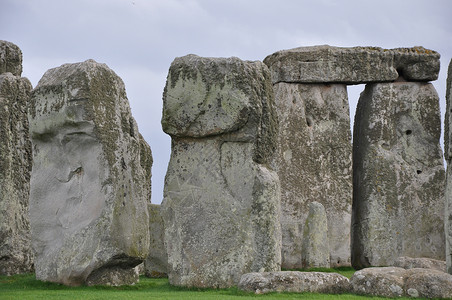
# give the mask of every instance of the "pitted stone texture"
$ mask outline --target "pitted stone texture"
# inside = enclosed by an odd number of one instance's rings
[[[16,76],[21,76],[22,72],[22,52],[18,46],[8,41],[0,40],[0,74],[7,73],[11,73]]]
[[[267,67],[263,63],[244,61],[234,57],[230,58],[205,58],[194,55],[175,58],[170,68],[164,94],[162,125],[164,131],[171,136],[190,137],[198,137],[213,136],[228,133],[233,133],[235,139],[246,141],[257,139],[256,143],[257,161],[264,162],[273,154],[276,124],[276,115],[268,110],[275,109],[267,105],[273,100]],[[266,157],[258,157],[262,154]]]
[[[143,261],[149,250],[149,221],[147,205],[150,200],[150,185],[152,158],[150,149],[138,131],[136,123],[132,116],[122,80],[104,64],[89,60],[81,63],[63,65],[46,72],[33,92],[29,117],[33,149],[33,169],[31,177],[30,213],[33,247],[36,253],[35,267],[37,279],[72,285],[85,284],[90,277],[89,284],[97,284],[95,278],[99,278],[101,284],[108,284],[101,278],[108,278],[110,273],[127,272]],[[115,285],[122,283],[115,281]]]
[[[432,269],[444,272],[446,271],[446,262],[442,260],[438,260],[427,258],[418,258],[404,257],[400,257],[395,260],[393,265],[396,267],[407,269],[419,268]]]
[[[242,290],[249,292],[253,292],[257,294],[261,294],[273,292],[305,292],[322,293],[335,294],[346,293],[350,291],[350,283],[348,278],[339,274],[335,273],[309,272],[287,271],[281,271],[279,272],[249,273],[242,275],[238,287]]]
[[[417,268],[407,270],[395,267],[382,267],[380,268],[368,268],[355,272],[350,281],[352,292],[360,295],[390,297],[411,297],[415,298],[419,297],[428,298],[441,298],[450,299],[452,296],[452,275],[437,270]]]
[[[440,260],[444,259],[444,189],[445,177],[442,152],[439,142],[440,134],[440,116],[438,95],[431,83],[397,82],[395,83],[371,84],[367,85],[359,100],[355,118],[354,131],[353,167],[354,185],[352,225],[352,264],[356,269],[371,266],[391,266],[397,257],[401,256],[434,258]]]
[[[376,47],[361,47],[343,48],[324,45],[320,46],[302,47],[279,51],[265,58],[264,62],[269,66],[272,76],[272,83],[284,82],[291,83],[339,83],[354,84],[393,81],[401,76],[410,81],[429,81],[438,79],[440,64],[439,60],[440,56],[437,52],[420,47],[390,49],[384,49]]]
[[[10,73],[0,74],[0,206],[0,275],[8,275],[33,272],[33,255],[31,246],[30,227],[28,212],[30,185],[30,174],[32,165],[31,142],[29,136],[29,125],[27,117],[27,109],[32,88],[28,79],[15,76]]]
[[[323,267],[330,268],[330,252],[328,240],[328,232],[327,217],[325,209],[322,204],[314,201],[309,204],[309,212],[305,224],[303,236],[302,253],[302,263],[304,268]]]
[[[449,65],[447,81],[446,92],[446,104],[445,127],[444,140],[445,150],[445,154],[447,165],[446,186],[446,190],[445,194],[446,198],[445,223],[446,247],[446,256],[447,272],[452,274],[452,164],[451,166],[452,160],[452,112],[452,59]]]
[[[272,89],[268,70],[264,64],[257,62],[244,62],[237,59],[205,58],[190,55],[175,60],[170,69],[164,96],[164,108],[162,124],[166,132],[172,134],[172,152],[165,180],[164,196],[161,211],[165,224],[165,244],[168,254],[169,280],[171,284],[181,286],[214,287],[227,287],[237,284],[242,274],[255,271],[272,271],[280,269],[281,237],[279,219],[280,192],[278,175],[259,162],[267,162],[274,146],[276,119]],[[191,107],[203,99],[205,88],[201,83],[204,77],[220,97],[216,98],[215,105],[209,113],[214,113],[217,124],[230,124],[215,131],[215,135],[205,136],[204,129],[210,127],[199,118],[192,124],[205,124],[200,128],[187,130],[177,119],[167,117],[177,115],[180,107]],[[230,112],[222,113],[222,108],[237,102],[246,103],[247,119],[246,123],[228,122]],[[200,105],[198,110],[191,108],[192,113],[187,115],[188,120],[200,115],[200,111],[208,110],[208,106]],[[198,74],[193,76],[172,77],[181,68],[188,74]],[[186,92],[191,95],[203,95],[201,100],[196,97],[185,97],[181,88],[185,83]],[[243,85],[241,98],[237,98],[236,85]],[[208,74],[216,74],[214,78],[207,79]],[[193,77],[200,85],[192,85]],[[206,71],[200,65],[208,66]],[[232,78],[238,82],[228,82]]]
[[[452,299],[452,275],[438,270],[424,269],[411,269],[406,271],[406,276],[404,290],[407,296],[413,297],[432,298],[437,298]]]
[[[167,277],[168,267],[167,265],[168,259],[166,251],[164,244],[164,221],[161,215],[161,205],[149,204],[148,208],[149,210],[149,221],[150,243],[149,253],[144,263],[145,273],[146,277],[153,277],[157,278],[162,277]]]
[[[357,271],[353,275],[350,280],[353,293],[361,295],[367,295],[387,297],[400,297],[404,295],[404,287],[406,270],[401,268],[391,267],[384,267],[382,268],[369,268]]]
[[[278,173],[281,183],[281,204],[282,212],[281,219],[283,247],[282,254],[282,268],[302,268],[302,236],[310,202],[317,201],[323,205],[327,215],[329,247],[332,266],[350,265],[350,229],[352,194],[352,173],[351,156],[352,152],[349,109],[346,86],[341,84],[326,85],[322,84],[297,84],[279,83],[274,85],[275,97],[278,109],[279,127],[277,138],[277,150],[271,165]]]

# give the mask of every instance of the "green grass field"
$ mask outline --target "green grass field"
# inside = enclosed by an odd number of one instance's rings
[[[376,297],[371,298],[352,295],[347,294],[343,295],[332,295],[305,293],[300,294],[292,293],[275,293],[263,295],[256,295],[240,291],[236,288],[224,289],[204,289],[182,288],[171,286],[166,279],[153,279],[141,276],[139,283],[133,286],[113,287],[98,286],[90,287],[83,286],[79,287],[67,287],[62,285],[40,281],[36,280],[34,274],[25,274],[27,275],[4,276],[0,276],[0,299],[74,299],[106,299],[110,300],[119,299],[227,299],[309,299],[336,299],[340,300],[351,299],[385,299]],[[318,271],[338,272],[345,276],[349,277],[353,274],[354,270],[347,268],[341,268],[337,269],[314,269]]]

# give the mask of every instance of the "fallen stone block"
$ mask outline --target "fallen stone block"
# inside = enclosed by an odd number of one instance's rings
[[[446,272],[446,263],[445,261],[428,258],[420,258],[402,257],[398,257],[394,262],[394,267],[398,267],[406,269],[421,268],[432,269],[444,272]]]
[[[258,294],[263,294],[273,292],[295,292],[300,293],[305,292],[320,293],[335,294],[348,293],[350,290],[350,283],[348,278],[336,273],[310,272],[286,271],[282,271],[278,272],[250,273],[242,275],[238,286],[241,290]]]
[[[374,267],[360,270],[354,273],[350,280],[352,292],[359,295],[363,295],[387,297],[400,297],[404,295],[404,283],[406,271],[405,269],[394,267],[384,267],[382,268]]]

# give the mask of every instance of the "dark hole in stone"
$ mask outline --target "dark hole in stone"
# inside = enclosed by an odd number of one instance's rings
[[[423,172],[421,170],[417,170],[416,172],[417,174],[421,174]]]
[[[313,123],[312,119],[310,118],[312,117],[306,117],[306,123],[308,127],[312,127]]]
[[[406,135],[411,135],[412,134],[412,130],[406,130],[405,134],[406,132]]]
[[[406,81],[404,77],[404,74],[403,69],[399,68],[396,70],[398,74],[398,79],[397,77],[396,82],[402,81]]]

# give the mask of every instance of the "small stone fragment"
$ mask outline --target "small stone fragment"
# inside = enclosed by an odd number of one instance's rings
[[[151,150],[139,132],[135,121],[132,116],[122,80],[109,67],[91,60],[80,63],[68,64],[47,71],[33,91],[29,116],[33,150],[33,169],[31,177],[30,213],[33,247],[36,253],[35,267],[37,279],[71,285],[87,284],[91,285],[100,284],[113,285],[130,284],[138,278],[135,274],[134,267],[143,261],[149,250],[149,220],[147,208],[151,194],[150,182],[152,161]]]
[[[150,243],[149,253],[144,263],[145,271],[145,276],[153,278],[167,277],[168,268],[167,263],[168,259],[166,251],[164,244],[164,222],[160,212],[161,206],[153,204],[149,204],[149,221]]]
[[[309,272],[287,271],[282,271],[278,272],[250,273],[242,275],[238,286],[241,291],[253,292],[256,294],[263,294],[273,292],[294,292],[301,293],[305,292],[335,294],[348,293],[350,290],[350,284],[349,279],[342,275],[335,273]]]
[[[330,268],[330,252],[328,240],[328,232],[327,217],[325,209],[321,203],[315,202],[309,203],[309,212],[305,224],[303,237],[302,258],[303,268],[321,267]]]
[[[421,47],[389,49],[384,49],[376,47],[358,47],[346,48],[324,45],[320,46],[302,47],[279,51],[265,58],[264,63],[268,65],[270,69],[273,83],[283,82],[290,83],[336,83],[355,84],[375,82],[384,82],[393,81],[402,76],[409,81],[432,81],[438,78],[440,64],[439,60],[440,56],[437,52]]]
[[[165,243],[168,256],[169,280],[172,285],[221,288],[236,285],[242,274],[255,271],[269,271],[280,270],[281,238],[279,219],[280,191],[278,175],[267,167],[270,158],[274,152],[277,120],[269,71],[263,63],[244,61],[237,58],[204,58],[192,55],[174,59],[170,68],[164,95],[162,127],[172,137],[172,152],[165,180],[164,195],[161,211],[165,224]]]
[[[8,41],[0,40],[0,74],[7,73],[11,73],[15,76],[21,76],[22,72],[22,52],[18,46]]]
[[[444,194],[445,176],[442,151],[439,142],[441,129],[440,120],[439,98],[432,84],[400,81],[393,83],[368,84],[359,100],[354,124],[353,177],[352,250],[352,265],[356,268],[375,266],[390,266],[394,264],[395,259],[402,256],[417,257],[426,257],[440,260],[444,260]]]
[[[30,175],[32,164],[31,143],[29,135],[29,125],[27,113],[32,86],[28,79],[20,77],[22,66],[22,55],[20,49],[14,44],[4,41],[0,41],[0,161],[0,275],[10,275],[22,273],[28,273],[33,271],[33,255],[31,246],[30,227],[28,212],[30,185]]]

